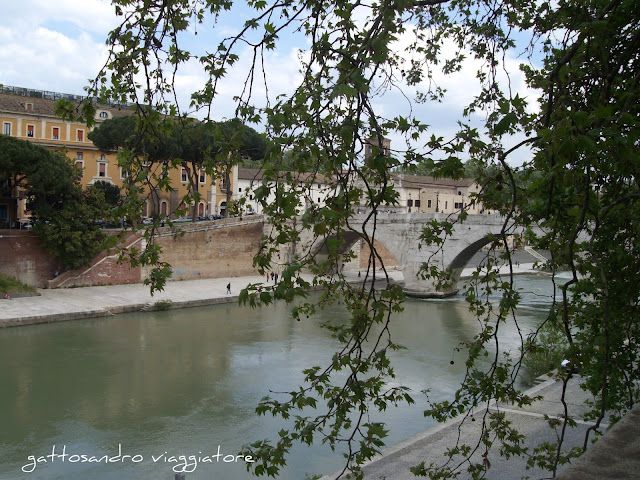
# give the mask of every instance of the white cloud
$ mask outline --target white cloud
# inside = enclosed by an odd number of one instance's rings
[[[0,29],[0,44],[4,45],[0,52],[0,82],[9,85],[78,94],[82,94],[88,79],[95,75],[106,59],[106,47],[104,43],[107,31],[116,24],[116,17],[108,1],[104,0],[61,0],[53,2],[46,0],[28,0],[21,2],[5,2],[0,9],[0,15],[3,19],[3,25]]]
[[[68,93],[82,94],[88,80],[96,75],[107,59],[106,34],[120,22],[108,0],[26,0],[22,2],[1,2],[0,16],[3,20],[0,29],[0,82],[5,84]],[[467,58],[461,71],[448,76],[434,70],[434,81],[448,90],[444,104],[412,104],[398,91],[388,90],[383,97],[374,99],[376,112],[384,117],[407,116],[411,112],[423,122],[433,127],[433,133],[445,136],[453,134],[463,109],[479,91],[475,74],[481,61]],[[297,35],[284,38],[279,51],[266,51],[264,61],[271,102],[279,94],[291,94],[301,80],[300,63],[295,41],[303,45],[309,40]],[[220,84],[219,94],[212,107],[211,118],[217,119],[234,117],[235,107],[234,97],[241,94],[252,57],[252,51],[248,48],[238,53],[241,58]],[[224,23],[218,24],[214,30],[206,23],[198,27],[198,36],[185,32],[186,43],[196,51],[213,50],[224,34],[231,33],[244,19],[236,12],[235,16],[228,14]],[[189,111],[190,95],[206,83],[206,75],[198,61],[194,60],[182,66],[176,78],[176,89],[182,109]],[[507,57],[506,64],[513,74],[511,78],[513,92],[529,98],[531,108],[538,108],[534,101],[537,94],[526,87],[523,74],[518,70],[519,59]],[[259,106],[266,105],[266,95],[261,72],[256,72],[253,94],[254,103]],[[410,33],[400,36],[394,47],[405,53],[410,42]],[[444,45],[444,54],[453,53],[453,45]],[[358,23],[366,22],[362,12],[357,11]],[[393,139],[396,147],[405,145],[398,137]],[[412,89],[406,88],[407,95],[413,100]],[[501,73],[501,82],[506,79]]]
[[[55,24],[61,28],[72,26],[78,31],[94,33],[104,38],[107,32],[117,24],[114,8],[108,0],[25,0],[18,2],[5,2],[0,11],[2,15],[4,25],[13,29],[22,28],[18,33],[25,38],[25,33],[31,31],[35,26]]]

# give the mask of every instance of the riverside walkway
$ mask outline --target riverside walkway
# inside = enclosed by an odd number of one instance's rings
[[[133,284],[53,289],[38,289],[38,296],[18,297],[8,300],[0,299],[0,328],[14,326],[108,316],[120,313],[150,310],[157,301],[171,301],[173,308],[210,305],[219,303],[236,302],[240,290],[251,283],[264,283],[265,278],[260,276],[237,277],[175,281],[167,282],[163,291],[150,294],[149,287],[142,284]],[[533,263],[514,266],[514,273],[532,273]],[[393,281],[399,282],[403,280],[401,271],[389,271]],[[346,273],[347,281],[358,282],[357,272]],[[475,268],[469,268],[463,271],[462,277],[471,275]],[[226,294],[226,285],[231,282],[231,294]],[[312,276],[308,274],[305,278],[310,281]],[[508,273],[504,266],[502,273]]]
[[[463,427],[459,418],[435,426],[400,443],[387,449],[363,468],[365,480],[413,480],[417,478],[410,472],[410,468],[420,463],[442,465],[445,460],[445,450],[454,446],[458,437],[461,444],[474,445],[479,436],[480,422],[466,422]],[[560,467],[556,478],[562,480],[628,480],[640,478],[640,405],[632,411],[594,444],[589,447],[586,453],[571,464]],[[525,438],[525,445],[531,447],[545,441],[554,442],[556,433],[549,428],[545,415],[552,417],[561,415],[563,409],[560,399],[562,384],[549,378],[527,392],[531,395],[541,395],[542,399],[525,408],[517,409],[508,405],[494,406],[491,411],[501,410]],[[500,456],[495,447],[487,457],[491,467],[485,478],[492,480],[542,479],[551,478],[551,473],[536,468],[527,470],[527,457],[513,457],[506,459]],[[580,387],[580,377],[575,376],[569,380],[566,396],[570,414],[576,418],[576,427],[567,429],[565,436],[565,450],[583,445],[585,432],[592,423],[579,419],[585,411],[584,401],[589,396]],[[482,447],[473,457],[474,462],[482,463]],[[461,470],[465,473],[456,478],[463,480],[471,479],[463,465]],[[332,480],[338,477],[336,473],[320,480]],[[605,432],[609,425],[601,423],[601,432]]]
[[[260,276],[245,277],[225,278],[167,282],[163,291],[150,294],[149,287],[142,284],[136,284],[101,286],[60,289],[38,289],[38,296],[21,297],[8,300],[0,300],[0,327],[4,327],[108,316],[120,313],[150,310],[157,301],[170,301],[174,308],[209,305],[218,303],[237,302],[237,296],[241,289],[252,283],[264,282],[265,278]],[[227,283],[231,283],[231,294],[227,294]]]

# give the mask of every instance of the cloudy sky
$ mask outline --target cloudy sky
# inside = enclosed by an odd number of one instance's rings
[[[83,94],[84,88],[104,64],[107,57],[106,39],[108,32],[119,23],[109,0],[28,0],[16,1],[0,0],[0,84],[74,94]],[[446,101],[439,105],[416,106],[411,104],[396,91],[376,100],[377,113],[388,118],[412,113],[436,129],[435,133],[446,136],[454,131],[459,113],[477,91],[472,81],[475,75],[475,64],[470,61],[462,71],[448,78],[436,75],[436,80],[448,90]],[[266,63],[268,79],[272,94],[291,91],[299,78],[296,46],[290,43],[269,56]],[[232,72],[220,91],[220,99],[211,115],[215,120],[233,117],[233,97],[241,92],[245,73]],[[213,34],[205,25],[198,27],[197,41],[202,49],[213,50],[221,38],[232,33],[241,15],[236,14],[226,24],[224,20]],[[196,62],[187,66],[175,82],[185,103],[191,92],[202,86],[205,79]],[[534,94],[526,89],[521,74],[511,78],[513,89],[532,99]],[[507,59],[517,72],[517,61]],[[392,147],[400,148],[398,140]]]

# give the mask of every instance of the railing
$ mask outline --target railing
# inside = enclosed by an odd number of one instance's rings
[[[52,100],[57,100],[64,99],[74,103],[78,103],[87,98],[85,96],[48,91],[5,85],[0,84],[0,93],[35,98],[40,98]],[[122,106],[131,107],[132,105],[128,103],[121,103],[108,100],[101,100],[100,103],[115,107]]]

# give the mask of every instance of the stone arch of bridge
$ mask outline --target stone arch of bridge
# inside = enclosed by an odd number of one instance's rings
[[[450,216],[442,214],[402,214],[383,214],[378,216],[375,222],[368,222],[365,217],[357,217],[350,223],[354,230],[341,232],[340,250],[343,254],[365,235],[364,230],[371,236],[374,232],[370,229],[375,225],[375,240],[386,247],[396,260],[398,269],[402,271],[404,278],[404,290],[407,295],[424,298],[449,296],[458,293],[457,282],[463,269],[476,252],[491,241],[492,237],[498,234],[504,227],[504,218],[496,215],[483,215],[469,216],[464,222],[455,224],[453,230],[441,248],[435,246],[420,245],[424,227],[434,220],[448,220]],[[300,252],[306,248],[306,252],[328,256],[327,243],[332,241],[330,237],[321,242],[308,233],[298,244],[292,246],[291,252]],[[424,279],[421,272],[426,262],[443,270],[451,269],[453,275],[448,285],[442,286],[429,279]],[[341,268],[332,264],[331,268]]]
[[[337,254],[344,255],[360,243],[365,238],[362,233],[355,231],[345,231],[337,235],[335,234],[327,238],[312,251],[313,254],[327,258],[329,253],[328,248],[328,243],[335,239],[339,239]],[[386,268],[399,266],[397,253],[384,243],[377,239],[374,239],[374,248],[378,249],[378,254],[382,257]],[[369,253],[368,244],[365,242],[360,251],[361,256],[363,251],[367,254]],[[342,268],[342,264],[335,267],[338,269]]]
[[[487,235],[473,242],[459,252],[453,259],[447,267],[453,271],[458,273],[458,277],[463,268],[465,268],[468,263],[475,254],[480,251],[483,247],[491,242],[491,238]]]

